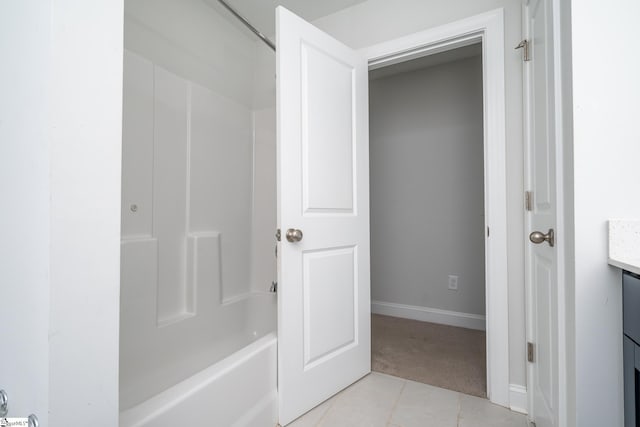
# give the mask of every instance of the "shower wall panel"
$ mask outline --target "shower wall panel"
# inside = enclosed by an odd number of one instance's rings
[[[249,292],[252,241],[253,157],[252,112],[244,106],[173,74],[128,51],[125,60],[127,69],[133,71],[127,75],[127,86],[153,87],[152,93],[139,91],[139,100],[133,92],[128,97],[133,106],[144,105],[147,109],[126,108],[125,162],[123,166],[123,201],[123,238],[158,238],[159,276],[157,303],[159,324],[165,324],[193,314],[193,304],[187,296],[193,293],[186,278],[191,261],[187,255],[186,238],[194,233],[215,232],[220,234],[221,256],[222,301],[232,300]]]
[[[276,212],[275,206],[276,196],[276,117],[275,108],[267,108],[254,111],[254,175],[252,232],[252,250],[251,285],[253,291],[264,291],[270,287],[270,281],[276,280],[275,238]]]
[[[216,1],[188,0],[126,0],[125,5],[125,48],[141,55],[164,69],[248,107],[252,105],[254,94],[254,74],[256,58],[256,41],[246,29],[234,19],[230,19],[229,15]],[[272,67],[269,73],[273,76],[276,67]]]
[[[225,357],[272,329],[271,325],[262,331],[250,326],[253,317],[264,311],[275,314],[273,305],[256,306],[249,297],[256,292],[267,292],[275,277],[275,103],[273,55],[215,3],[198,0],[127,0],[125,7],[125,32],[122,200],[120,409],[125,410]]]
[[[185,276],[186,260],[185,234],[188,230],[187,213],[188,157],[188,97],[189,83],[161,68],[154,66],[154,74],[146,77],[154,81],[153,185],[153,236],[159,240],[158,255],[158,277],[157,310],[158,323],[162,325],[176,321],[192,313],[192,308],[187,303],[186,293],[188,292]],[[135,141],[125,141],[125,144],[135,144]],[[130,211],[130,218],[138,213]]]
[[[153,75],[153,64],[139,56],[125,52],[125,62],[126,70],[123,83],[123,141],[136,141],[122,146],[122,163],[123,171],[129,175],[122,178],[127,180],[123,186],[122,201],[121,235],[129,237],[142,237],[151,238],[153,234],[152,226],[153,182],[154,142],[153,138],[154,128],[154,79],[148,77]],[[132,210],[136,211],[134,216]]]
[[[125,52],[125,88],[138,88],[129,92],[125,101],[123,181],[122,255],[121,344],[122,406],[128,407],[196,372],[224,356],[248,337],[229,333],[229,325],[239,332],[244,330],[249,317],[237,313],[232,303],[243,299],[251,290],[250,274],[252,239],[253,165],[252,110],[176,75],[131,52]]]
[[[251,282],[253,291],[261,292],[266,290],[277,277],[275,251],[276,213],[276,199],[277,195],[276,180],[276,105],[275,56],[273,51],[258,41],[255,52],[253,104],[254,152],[254,181],[252,253]]]
[[[190,160],[190,232],[213,230],[221,231],[222,259],[222,296],[224,302],[248,293],[250,284],[251,236],[251,225],[253,170],[252,115],[250,110],[239,104],[198,85],[192,85],[191,99],[190,128],[191,151]]]

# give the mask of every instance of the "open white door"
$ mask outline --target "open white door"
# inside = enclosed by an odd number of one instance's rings
[[[283,8],[278,6],[277,11],[278,193],[278,227],[283,231],[279,249],[278,282],[278,383],[280,424],[285,425],[370,372],[369,192],[368,181],[368,73],[366,60],[355,52]]]
[[[528,227],[527,255],[528,297],[528,340],[532,346],[532,358],[529,362],[528,380],[529,388],[529,412],[537,427],[557,426],[559,399],[558,374],[558,283],[557,276],[558,250],[555,239],[557,215],[556,154],[553,37],[552,5],[550,0],[532,0],[527,7],[528,39],[530,60],[525,62],[526,80],[528,142],[527,177],[530,192],[526,222]]]

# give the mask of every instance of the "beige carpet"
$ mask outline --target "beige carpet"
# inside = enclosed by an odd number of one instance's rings
[[[486,397],[486,365],[485,332],[481,331],[374,314],[372,318],[372,370],[480,397]]]

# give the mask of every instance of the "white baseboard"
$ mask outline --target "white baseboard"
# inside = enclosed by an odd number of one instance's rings
[[[371,301],[371,313],[422,321],[448,325],[479,330],[486,330],[486,321],[484,315],[471,314],[425,307],[408,305],[379,301]]]
[[[527,406],[527,391],[526,387],[520,385],[514,384],[509,384],[509,398],[510,410],[521,413],[526,414],[528,413]]]

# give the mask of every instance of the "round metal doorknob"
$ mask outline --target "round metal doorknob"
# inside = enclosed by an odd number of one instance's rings
[[[529,240],[533,243],[540,244],[544,242],[548,242],[549,246],[553,247],[555,242],[554,239],[554,229],[549,229],[547,234],[537,231],[532,232],[529,236]]]
[[[303,234],[301,230],[297,229],[288,229],[286,233],[286,237],[287,241],[292,242],[298,242],[302,240],[303,236]]]

